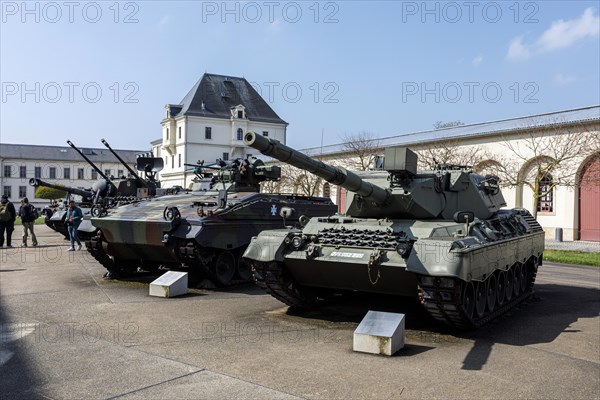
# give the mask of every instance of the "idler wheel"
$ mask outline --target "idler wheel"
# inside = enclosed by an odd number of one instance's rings
[[[489,311],[491,312],[495,309],[497,293],[496,279],[495,275],[491,274],[487,280],[487,306]]]
[[[244,254],[245,248],[244,246],[239,252],[237,263],[237,274],[240,279],[244,281],[249,281],[252,276],[252,270],[250,262],[243,258],[242,255]]]
[[[485,314],[487,299],[486,286],[486,282],[477,282],[475,292],[475,310],[477,317],[481,317]]]
[[[504,304],[506,293],[506,273],[503,271],[498,271],[496,275],[496,303],[498,307],[500,307]]]
[[[513,279],[514,273],[513,268],[509,268],[505,273],[506,281],[506,285],[505,296],[506,302],[508,302],[512,299],[513,295],[514,287],[514,277]]]
[[[215,277],[217,281],[216,283],[222,286],[229,284],[233,277],[236,271],[236,259],[233,253],[229,251],[223,251],[218,255],[215,265]]]
[[[520,264],[515,264],[514,268],[513,279],[513,294],[516,298],[521,292],[521,284],[520,284],[522,272],[522,265]]]
[[[463,292],[463,296],[462,303],[465,313],[468,318],[472,318],[475,307],[476,300],[475,293],[475,288],[472,282],[466,282]]]

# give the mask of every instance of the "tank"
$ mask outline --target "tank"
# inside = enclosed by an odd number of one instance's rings
[[[87,241],[97,234],[97,228],[91,223],[91,217],[105,215],[109,209],[122,205],[142,200],[156,195],[159,184],[155,180],[156,173],[163,167],[162,159],[150,158],[138,158],[137,163],[137,169],[145,171],[146,179],[143,179],[113,150],[105,139],[101,139],[102,144],[107,148],[128,171],[130,175],[129,177],[119,177],[120,179],[116,184],[112,177],[106,175],[79,149],[68,139],[67,144],[80,154],[103,179],[94,184],[94,195],[89,212],[84,212],[84,216],[82,221],[78,228],[78,235],[82,240]]]
[[[544,248],[544,231],[526,209],[502,209],[505,204],[497,177],[475,174],[467,167],[441,166],[435,171],[417,173],[417,155],[406,147],[386,148],[383,168],[387,174],[375,173],[372,178],[361,178],[357,174],[313,159],[274,140],[249,132],[244,136],[244,143],[271,157],[310,172],[349,191],[346,213],[325,217],[313,217],[302,229],[283,229],[263,231],[253,239],[243,255],[252,266],[256,283],[275,298],[290,306],[312,307],[331,294],[356,291],[416,297],[436,320],[458,329],[468,329],[480,326],[513,308],[531,295]]]
[[[216,286],[224,286],[251,279],[251,272],[248,264],[241,257],[251,238],[264,230],[283,227],[280,211],[286,216],[285,224],[298,224],[312,216],[334,215],[337,206],[328,198],[295,195],[260,193],[260,182],[280,179],[281,172],[279,166],[265,166],[262,161],[254,157],[228,161],[218,160],[215,166],[195,165],[198,187],[194,191],[167,196],[161,196],[109,210],[108,215],[92,217],[91,221],[101,232],[85,245],[92,255],[108,270],[106,277],[126,276],[140,270],[155,271],[160,267],[171,269],[186,269],[200,277],[210,279]]]
[[[84,214],[89,214],[93,201],[95,195],[93,189],[83,189],[60,185],[52,184],[36,178],[31,178],[29,181],[29,185],[35,187],[43,186],[58,189],[67,192],[66,198],[62,205],[63,206],[56,205],[52,207],[48,207],[44,209],[45,224],[50,228],[68,238],[69,236],[65,223],[66,209],[67,209],[66,205],[73,195],[77,195],[81,196],[80,208]]]

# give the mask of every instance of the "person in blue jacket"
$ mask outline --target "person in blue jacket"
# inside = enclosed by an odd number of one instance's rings
[[[74,200],[70,200],[68,209],[65,218],[65,222],[67,225],[70,238],[70,248],[66,251],[74,251],[75,249],[74,245],[76,240],[78,246],[76,250],[81,250],[82,246],[79,238],[78,237],[77,230],[83,218],[83,213],[81,209],[77,207]]]

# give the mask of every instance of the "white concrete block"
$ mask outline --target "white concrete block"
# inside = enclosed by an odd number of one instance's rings
[[[164,297],[168,298],[183,295],[188,293],[188,273],[186,272],[169,271],[150,283],[149,294],[151,296]]]
[[[405,315],[403,314],[372,311],[368,312],[354,332],[353,347],[354,351],[376,354],[392,355],[405,346]]]

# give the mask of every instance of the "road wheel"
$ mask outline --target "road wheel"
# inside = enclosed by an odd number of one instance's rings
[[[233,253],[229,251],[224,251],[219,254],[215,263],[215,268],[214,272],[217,284],[223,286],[224,286],[230,283],[236,271],[236,259]]]
[[[495,309],[497,293],[496,281],[495,274],[494,276],[493,274],[488,277],[487,282],[487,307],[490,312],[491,312]]]
[[[475,310],[477,317],[481,318],[485,313],[487,299],[486,286],[486,282],[477,282],[476,287],[475,294]]]
[[[475,307],[476,298],[475,297],[475,290],[474,286],[472,282],[467,282],[464,287],[462,304],[466,315],[468,318],[472,318]]]
[[[521,285],[522,265],[518,263],[514,265],[513,278],[513,294],[516,298],[520,295],[521,291]]]
[[[506,273],[503,271],[498,271],[496,275],[496,303],[498,307],[500,307],[504,304],[505,300],[506,292]]]
[[[510,268],[505,272],[506,280],[506,285],[505,296],[506,302],[510,302],[513,296],[514,286],[513,288],[514,280],[514,266]]]
[[[246,246],[239,251],[237,263],[237,274],[240,279],[244,281],[249,281],[252,276],[252,272],[251,263],[247,260],[242,257],[246,248]]]

